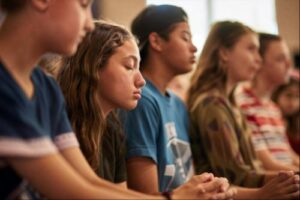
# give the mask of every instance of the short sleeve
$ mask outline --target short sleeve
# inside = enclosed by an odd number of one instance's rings
[[[157,164],[157,141],[159,125],[160,121],[159,122],[160,117],[156,103],[144,96],[138,103],[137,107],[133,110],[128,112],[122,111],[121,113],[121,117],[124,127],[126,137],[127,159],[134,157],[148,157],[152,159]]]
[[[55,153],[57,149],[49,136],[43,134],[43,130],[37,121],[33,120],[34,114],[27,111],[31,110],[29,105],[21,99],[19,95],[14,89],[10,88],[10,92],[6,87],[10,87],[1,83],[0,90],[0,156],[3,157],[17,156],[26,157],[32,157],[41,156],[46,154]]]
[[[56,83],[54,83],[56,86],[57,100],[58,106],[57,104],[58,109],[54,108],[55,111],[56,109],[56,115],[52,116],[54,131],[53,129],[54,142],[56,146],[59,150],[62,150],[71,147],[78,147],[79,145],[77,138],[73,131],[67,114],[66,109],[65,103],[63,95],[61,91],[58,87]]]
[[[0,86],[0,156],[36,157],[54,153],[61,149],[72,146],[78,146],[77,140],[72,130],[65,110],[64,99],[60,90],[54,79],[46,75],[37,67],[32,74],[32,78],[34,85],[34,96],[30,99],[27,98],[22,90],[8,73],[2,69],[0,71],[0,77],[2,82]]]

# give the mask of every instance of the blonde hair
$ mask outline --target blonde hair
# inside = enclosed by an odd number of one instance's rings
[[[252,29],[246,26],[239,22],[223,21],[214,24],[211,29],[202,51],[195,71],[192,77],[191,81],[191,85],[188,92],[188,98],[187,102],[190,109],[198,96],[202,93],[214,89],[221,91],[225,91],[225,87],[227,79],[227,72],[225,68],[222,60],[219,54],[220,49],[223,48],[229,49],[233,47],[242,36],[249,33],[255,33]]]

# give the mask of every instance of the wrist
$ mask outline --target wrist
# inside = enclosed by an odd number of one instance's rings
[[[167,200],[173,200],[172,196],[172,192],[168,191],[164,191],[166,192],[162,192],[162,194],[166,199]]]

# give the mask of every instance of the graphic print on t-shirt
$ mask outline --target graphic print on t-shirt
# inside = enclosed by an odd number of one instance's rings
[[[169,190],[169,188],[174,188],[172,184],[179,185],[175,183],[179,181],[181,182],[185,182],[190,179],[193,173],[193,171],[190,158],[191,158],[191,152],[189,143],[185,141],[178,139],[177,136],[175,124],[174,122],[170,122],[165,124],[166,133],[168,137],[168,142],[166,148],[170,151],[171,151],[173,156],[174,164],[169,164],[165,166],[165,170],[164,175],[165,176],[169,177],[167,186],[166,190]]]

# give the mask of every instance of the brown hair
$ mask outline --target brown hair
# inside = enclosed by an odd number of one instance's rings
[[[5,12],[12,13],[20,10],[27,2],[27,0],[0,0],[0,6],[1,10],[3,10]]]
[[[259,33],[259,44],[260,42],[259,52],[262,58],[264,58],[264,55],[268,48],[271,42],[277,41],[281,41],[283,39],[280,36],[267,33]]]
[[[83,42],[79,46],[77,52],[74,56],[64,59],[58,76],[58,81],[65,97],[68,114],[73,128],[76,134],[84,154],[92,168],[96,171],[99,167],[99,159],[100,147],[102,136],[109,127],[107,127],[101,108],[97,102],[99,89],[99,78],[98,73],[100,69],[105,67],[109,59],[114,53],[117,48],[123,45],[125,41],[133,37],[127,30],[119,26],[102,22],[95,22],[95,30],[87,35]],[[116,116],[112,118],[116,120]]]
[[[286,119],[287,125],[287,133],[293,135],[297,135],[297,134],[300,130],[299,120],[298,122],[299,118],[300,111],[299,109],[296,111],[288,115],[286,113],[282,113],[284,118]],[[293,86],[298,86],[299,88],[299,80],[297,79],[291,78],[288,83],[280,85],[273,93],[271,97],[274,102],[278,104],[278,101],[281,94],[290,87]]]
[[[190,109],[199,94],[213,89],[217,89],[220,91],[225,91],[225,87],[227,79],[227,71],[223,66],[223,62],[219,54],[220,49],[223,48],[229,49],[234,47],[238,40],[244,35],[250,33],[255,33],[252,29],[238,22],[222,21],[214,24],[211,29],[202,51],[195,71],[192,77],[191,84],[188,94],[188,105]]]

